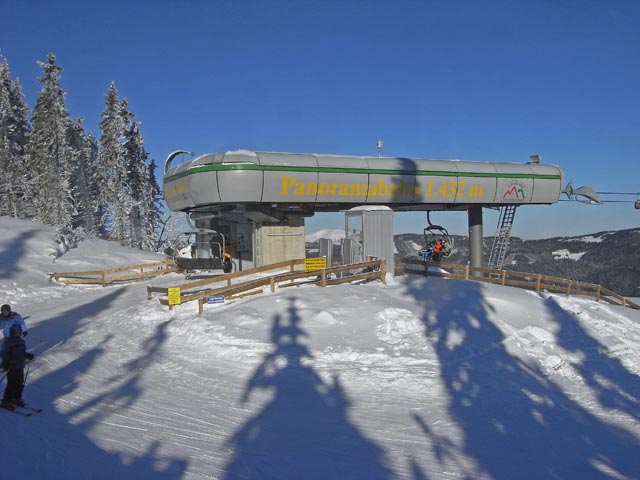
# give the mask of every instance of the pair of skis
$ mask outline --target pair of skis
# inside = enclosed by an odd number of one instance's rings
[[[23,407],[15,406],[14,405],[14,409],[10,409],[2,407],[1,409],[6,411],[12,413],[27,417],[31,416],[35,413],[40,413],[44,410],[41,408],[37,408],[27,405]]]

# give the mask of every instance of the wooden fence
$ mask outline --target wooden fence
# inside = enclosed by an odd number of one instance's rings
[[[268,285],[271,292],[274,292],[276,287],[281,288],[306,284],[314,284],[322,287],[344,283],[379,278],[384,284],[386,275],[386,264],[384,260],[372,260],[356,264],[338,266],[310,271],[299,270],[305,263],[305,259],[296,259],[266,266],[206,279],[190,282],[168,287],[147,287],[148,299],[152,299],[154,292],[162,295],[159,300],[162,305],[167,305],[170,310],[173,306],[169,301],[169,288],[179,288],[179,304],[198,300],[199,313],[202,313],[204,305],[209,297],[222,296],[227,300],[240,298],[263,293]],[[248,278],[256,275],[280,270],[289,270],[255,278]],[[211,288],[212,284],[225,282],[225,285],[215,288]]]
[[[65,284],[78,284],[99,285],[106,286],[121,282],[140,281],[161,275],[176,271],[174,263],[172,259],[167,259],[163,261],[146,264],[142,264],[97,271],[69,272],[61,272],[48,274],[50,278],[58,282]]]
[[[427,271],[425,263],[417,259],[404,259],[396,258],[395,274],[411,273],[424,274],[429,276],[471,280],[530,289],[537,291],[545,291],[563,293],[569,295],[574,295],[594,297],[598,301],[602,300],[615,305],[620,305],[636,309],[640,309],[639,305],[612,291],[605,288],[600,285],[538,274],[476,267],[465,265],[442,263],[429,265],[439,267],[444,271]]]

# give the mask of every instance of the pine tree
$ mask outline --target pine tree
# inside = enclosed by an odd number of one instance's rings
[[[98,223],[95,215],[97,190],[93,174],[94,166],[97,153],[97,147],[95,139],[91,133],[86,135],[83,124],[83,119],[79,118],[75,121],[70,130],[70,141],[74,154],[72,162],[73,166],[72,186],[73,198],[75,206],[75,214],[73,220],[74,229],[81,229],[85,234],[96,235],[98,231],[97,227]]]
[[[149,156],[144,147],[144,142],[140,129],[140,123],[131,121],[136,117],[128,110],[128,100],[123,99],[120,109],[120,115],[125,126],[124,139],[125,156],[127,164],[127,178],[126,183],[129,196],[125,199],[129,207],[129,234],[127,238],[127,245],[144,250],[155,250],[157,243],[157,231],[160,220],[158,203],[159,187],[155,178],[155,163],[147,164]]]
[[[156,179],[156,164],[153,159],[148,167],[147,192],[148,196],[145,203],[145,215],[143,219],[143,224],[145,228],[144,243],[142,247],[144,250],[155,251],[159,251],[161,236],[160,229],[166,223],[163,219],[163,198],[162,191]]]
[[[105,110],[101,115],[102,119],[100,123],[101,134],[95,172],[95,180],[98,191],[97,200],[97,212],[99,220],[99,231],[103,237],[115,240],[125,246],[128,235],[128,210],[130,206],[128,201],[127,168],[124,145],[122,141],[125,125],[121,113],[121,106],[117,89],[114,82],[112,82],[106,95]]]
[[[27,167],[31,177],[27,185],[28,189],[27,194],[32,200],[34,218],[39,221],[56,227],[58,241],[64,250],[75,245],[76,240],[73,230],[74,207],[70,182],[72,170],[71,161],[73,154],[69,139],[71,121],[65,103],[65,95],[59,84],[62,70],[56,63],[56,56],[50,53],[46,62],[38,62],[45,75],[37,80],[43,85],[32,115],[32,129],[28,146]]]
[[[15,217],[24,217],[23,205],[24,191],[24,182],[23,178],[26,146],[28,139],[28,128],[27,111],[19,81],[11,79],[9,66],[7,61],[0,53],[0,178],[2,182],[0,201],[0,215],[7,215]]]
[[[144,219],[149,202],[148,169],[147,163],[148,155],[143,146],[143,140],[139,130],[139,123],[130,123],[125,135],[125,147],[128,165],[128,173],[127,182],[131,193],[130,236],[131,246],[141,249],[143,248],[145,232],[144,229]]]

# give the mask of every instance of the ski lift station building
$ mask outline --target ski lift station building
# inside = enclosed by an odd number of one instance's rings
[[[222,234],[235,262],[245,260],[258,267],[284,260],[304,257],[304,218],[319,212],[349,211],[354,207],[359,211],[384,212],[383,206],[392,212],[415,211],[468,211],[471,261],[472,266],[482,266],[482,208],[513,205],[552,204],[558,202],[562,192],[563,172],[559,167],[536,162],[510,163],[402,158],[240,151],[205,154],[173,166],[174,159],[190,151],[179,150],[170,154],[165,162],[163,187],[166,202],[171,211],[184,212],[200,232],[199,244],[206,244],[207,236],[212,231]],[[385,241],[393,243],[393,229],[386,220],[376,220],[384,231],[362,228],[357,234],[392,236]],[[375,253],[362,250],[362,255],[381,256]],[[377,243],[360,237],[360,241],[373,245]],[[354,234],[345,227],[345,235]]]

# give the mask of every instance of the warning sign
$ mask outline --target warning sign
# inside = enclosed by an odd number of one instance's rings
[[[181,304],[181,291],[180,287],[172,287],[168,288],[168,301],[169,305],[177,305]]]
[[[326,263],[327,261],[325,257],[318,258],[305,258],[305,272],[323,269],[326,268]]]

